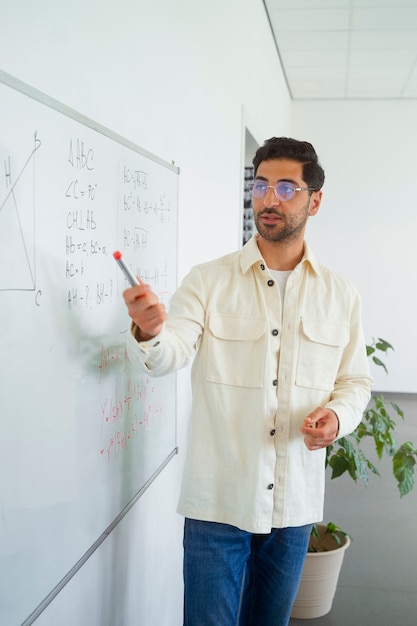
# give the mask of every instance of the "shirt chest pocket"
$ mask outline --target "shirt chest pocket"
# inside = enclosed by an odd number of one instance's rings
[[[349,339],[349,326],[315,319],[302,318],[301,322],[299,350],[297,363],[296,384],[305,387],[329,391],[333,389],[342,357],[344,348],[347,344]]]
[[[238,316],[211,313],[209,317],[208,329],[207,362],[207,380],[212,382],[245,387],[263,387],[265,361],[266,321],[262,319],[247,318]]]

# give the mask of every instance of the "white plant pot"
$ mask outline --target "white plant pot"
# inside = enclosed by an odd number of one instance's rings
[[[292,611],[291,617],[295,619],[310,619],[320,617],[329,613],[331,609],[345,552],[351,541],[348,536],[341,537],[342,545],[334,549],[332,545],[332,540],[330,535],[327,542],[327,537],[324,544],[328,551],[307,554],[299,589]],[[317,528],[320,535],[324,534],[326,526],[318,524]]]

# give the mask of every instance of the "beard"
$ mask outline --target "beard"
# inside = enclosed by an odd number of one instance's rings
[[[293,241],[298,239],[300,234],[304,229],[308,219],[308,205],[296,216],[291,216],[290,218],[273,209],[267,209],[255,214],[254,212],[254,220],[256,228],[260,236],[267,241],[278,243],[290,243]],[[261,217],[266,214],[278,215],[282,221],[277,226],[276,224],[269,226],[261,221]]]

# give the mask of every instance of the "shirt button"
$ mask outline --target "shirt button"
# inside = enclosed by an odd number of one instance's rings
[[[277,386],[278,382],[277,379],[274,379],[273,382],[273,386]]]
[[[279,333],[280,332],[276,329],[274,329],[273,328],[272,333],[273,336],[277,336]]]
[[[272,490],[274,488],[274,484],[269,484],[267,488],[268,490]]]
[[[273,436],[274,436],[276,431],[277,430],[273,429],[270,431],[270,435]]]
[[[274,285],[274,281],[270,279],[267,281],[268,286],[272,286]]]
[[[265,270],[265,265],[263,264],[260,265],[261,270],[265,271],[263,270]]]

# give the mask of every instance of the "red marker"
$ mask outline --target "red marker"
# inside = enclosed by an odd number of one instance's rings
[[[114,251],[113,255],[120,268],[131,285],[132,286],[139,285],[141,284],[133,273],[132,271],[125,261],[120,251]]]

